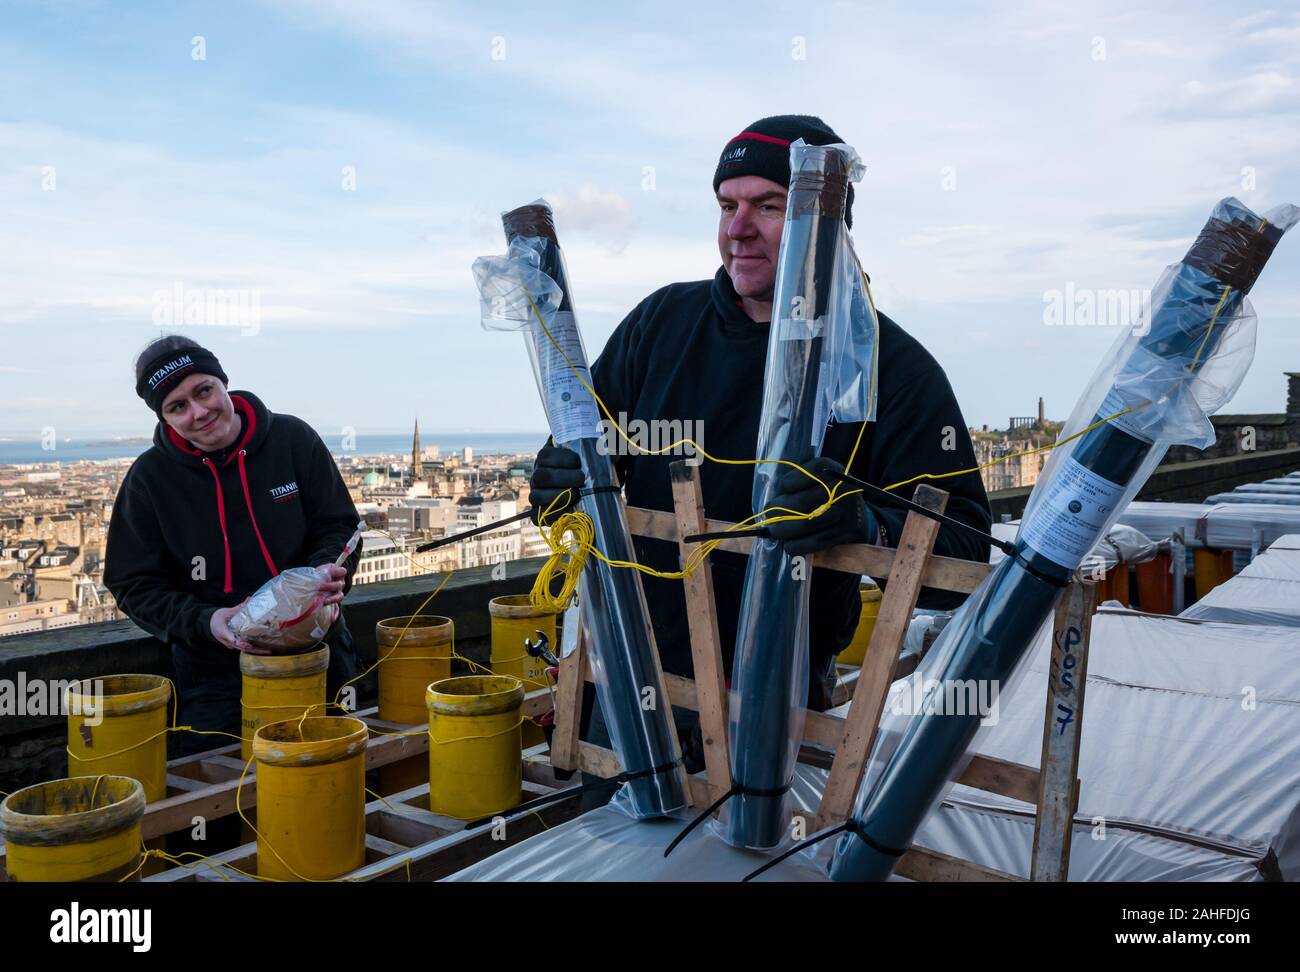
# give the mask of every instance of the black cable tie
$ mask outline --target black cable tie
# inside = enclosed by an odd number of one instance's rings
[[[424,552],[465,540],[477,535],[488,532],[530,517],[536,507],[530,507],[516,514],[470,530],[464,531],[428,542],[415,548],[416,553]],[[621,492],[621,487],[609,485],[589,488],[579,491],[579,497],[608,492]]]
[[[1016,557],[1017,553],[1014,544],[1008,541],[1004,541],[976,527],[925,507],[913,501],[846,473],[840,475],[840,479],[862,487],[869,492],[908,508],[924,516],[975,534],[992,546],[1002,550],[1007,556]]]
[[[669,843],[664,850],[663,857],[667,858],[674,849],[695,829],[732,797],[738,795],[734,783],[732,788],[727,790],[724,794],[706,809],[691,820],[684,829],[679,832]]]
[[[878,843],[868,836],[854,818],[850,818],[845,824],[845,830],[853,834],[875,852],[894,858],[901,858],[907,851],[895,849]]]
[[[682,758],[674,760],[648,769],[635,771],[624,771],[613,777],[606,780],[622,783],[657,775],[676,769],[682,765]]]
[[[485,525],[480,527],[454,534],[425,543],[415,548],[416,553],[424,552],[464,540],[479,534],[491,531],[514,522],[527,518],[531,515],[531,506],[530,508],[511,516]]]
[[[764,797],[779,797],[789,791],[793,783],[793,778],[783,786],[775,789],[760,789],[746,787],[733,781],[730,789],[705,810],[694,818],[666,847],[663,856],[668,857],[671,852],[691,832],[695,829],[732,797],[742,795]]]
[[[850,819],[816,833],[800,841],[793,846],[744,877],[742,883],[750,881],[794,855],[817,843],[847,831],[855,831],[853,819]]]

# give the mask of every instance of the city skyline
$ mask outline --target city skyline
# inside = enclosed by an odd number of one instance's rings
[[[25,92],[0,114],[0,248],[8,274],[0,294],[0,430],[56,428],[59,435],[148,434],[154,421],[132,392],[131,358],[163,326],[208,343],[239,387],[320,429],[458,425],[489,433],[545,427],[522,342],[480,330],[470,261],[503,250],[498,212],[541,195],[553,202],[590,358],[636,302],[671,281],[708,278],[718,266],[710,178],[723,142],[757,116],[783,111],[816,111],[861,152],[868,169],[855,203],[854,238],[881,309],[924,343],[945,368],[969,425],[998,424],[1045,388],[1062,405],[1075,399],[1117,328],[1071,318],[1053,326],[1053,295],[1141,294],[1184,252],[1217,199],[1230,194],[1259,209],[1300,198],[1298,81],[1300,14],[1249,3],[1228,17],[1208,2],[1133,10],[1115,1],[1084,12],[1066,4],[1009,5],[995,11],[931,13],[847,2],[800,10],[776,3],[611,11],[606,8],[492,10],[389,0],[364,5],[243,0],[213,9],[189,2],[155,8],[9,3],[0,51],[0,86]],[[1252,297],[1261,316],[1255,365],[1227,411],[1276,410],[1277,371],[1300,368],[1300,251],[1282,246]],[[258,310],[257,328],[184,324],[185,301],[217,292]]]

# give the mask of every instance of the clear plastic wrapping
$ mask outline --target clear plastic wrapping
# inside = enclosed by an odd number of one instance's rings
[[[260,587],[230,621],[229,626],[235,636],[260,647],[287,654],[311,647],[323,639],[339,615],[339,604],[325,604],[320,588],[329,578],[328,564],[315,567],[297,567],[283,571]],[[363,533],[359,526],[334,564],[339,565],[353,552]]]
[[[338,604],[323,605],[319,587],[329,578],[325,567],[298,567],[283,571],[259,588],[230,622],[230,629],[238,637],[255,645],[281,652],[290,652],[309,647],[321,640],[337,618]]]
[[[791,148],[791,180],[774,290],[757,457],[803,464],[818,455],[829,417],[845,422],[875,420],[877,322],[842,218],[849,184],[864,172],[857,154],[848,145],[809,146],[798,140]],[[758,537],[752,546],[742,595],[729,706],[733,796],[725,808],[720,833],[734,846],[763,849],[777,847],[789,833],[789,795],[807,695],[810,565],[805,558],[790,558],[778,541]],[[771,461],[755,467],[752,502],[756,516],[769,508],[776,492],[776,481],[791,468]]]
[[[1029,500],[1016,541],[1016,556],[1003,559],[960,609],[913,676],[927,685],[926,699],[957,696],[952,687],[973,688],[978,699],[1007,693],[1019,677],[1025,652],[1075,570],[1140,489],[1171,444],[1205,447],[1216,441],[1209,415],[1229,400],[1244,377],[1253,354],[1254,318],[1245,297],[1278,240],[1300,217],[1295,206],[1283,206],[1261,218],[1235,199],[1222,200],[1182,261],[1166,270],[1152,296],[1148,322],[1119,336],[1073,412]],[[962,770],[982,720],[980,711],[949,711],[950,706],[929,704],[921,712],[887,713],[881,724],[878,765],[868,766],[853,812],[856,833],[844,834],[838,842],[831,875],[838,880],[884,880],[909,846],[920,823]]]
[[[1085,562],[1101,567],[1107,572],[1122,564],[1138,564],[1147,562],[1155,558],[1159,551],[1159,544],[1155,542],[1133,527],[1117,523],[1109,528],[1105,535],[1094,547]]]
[[[555,443],[577,452],[590,487],[577,505],[594,523],[594,544],[610,561],[636,560],[608,450],[601,450],[600,412],[592,393],[588,362],[568,291],[567,275],[548,204],[539,201],[503,215],[509,250],[505,256],[480,257],[472,267],[480,293],[484,328],[522,331]],[[662,816],[685,804],[679,748],[668,699],[659,697],[663,680],[638,571],[612,567],[596,556],[587,557],[580,596],[586,602],[581,621],[590,638],[589,658],[599,701],[612,744],[628,780],[618,797],[636,817]]]

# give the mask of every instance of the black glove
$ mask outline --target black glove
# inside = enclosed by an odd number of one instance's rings
[[[837,499],[829,508],[815,518],[794,519],[770,524],[768,529],[772,537],[782,542],[786,553],[792,556],[808,555],[842,544],[875,543],[878,537],[877,517],[863,499],[861,493]],[[776,483],[776,494],[768,506],[809,514],[828,500],[827,490],[801,470],[783,466]],[[831,459],[820,457],[803,464],[804,468],[833,489],[845,472],[843,466]],[[858,488],[846,483],[837,492],[837,497]],[[768,516],[789,515],[775,510]]]
[[[530,482],[531,519],[536,524],[545,513],[545,523],[552,523],[562,514],[577,504],[580,491],[586,486],[586,476],[582,469],[580,458],[575,451],[548,443],[538,453]]]

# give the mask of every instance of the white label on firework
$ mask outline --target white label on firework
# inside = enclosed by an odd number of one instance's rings
[[[1047,487],[1041,502],[1026,521],[1020,538],[1036,552],[1069,570],[1075,570],[1100,538],[1102,528],[1124,492],[1124,487],[1099,476],[1071,458],[1066,460]]]
[[[538,325],[532,329],[539,362],[543,394],[553,437],[559,443],[601,436],[598,406],[585,385],[592,387],[592,381],[573,313],[559,311],[547,325],[551,337]]]

